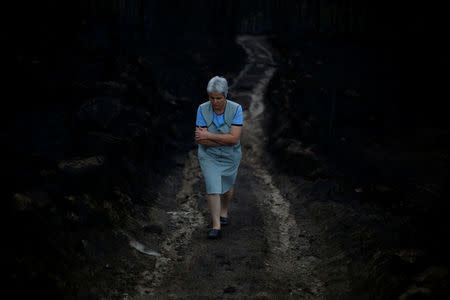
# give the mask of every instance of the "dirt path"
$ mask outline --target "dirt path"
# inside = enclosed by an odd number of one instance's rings
[[[230,88],[236,101],[242,104],[244,111],[244,128],[241,142],[243,146],[243,157],[229,213],[231,225],[223,228],[223,238],[213,241],[206,239],[206,232],[210,225],[209,213],[204,195],[204,185],[202,175],[197,161],[196,150],[192,150],[185,159],[182,173],[173,175],[173,178],[183,178],[183,182],[178,184],[169,178],[166,191],[161,191],[154,209],[148,215],[149,219],[162,223],[170,224],[170,228],[162,233],[147,234],[144,243],[133,238],[129,244],[154,262],[154,269],[144,272],[137,287],[138,295],[134,299],[165,298],[197,298],[201,297],[248,298],[298,297],[308,299],[322,299],[324,286],[315,273],[316,267],[320,261],[313,253],[309,239],[311,229],[310,222],[297,222],[300,216],[293,217],[289,202],[276,186],[270,172],[263,161],[264,135],[262,128],[263,96],[268,83],[276,70],[276,65],[272,58],[270,48],[263,37],[241,36],[236,40],[248,53],[248,62]],[[172,199],[165,202],[160,199],[170,199],[172,194]]]

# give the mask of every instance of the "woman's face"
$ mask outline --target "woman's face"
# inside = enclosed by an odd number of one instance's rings
[[[217,111],[221,112],[225,108],[226,102],[225,96],[221,93],[218,93],[212,92],[210,93],[209,94],[209,101],[210,101],[212,105],[214,110]]]

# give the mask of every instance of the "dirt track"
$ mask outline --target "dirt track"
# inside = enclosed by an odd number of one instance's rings
[[[176,171],[166,179],[166,188],[157,195],[156,204],[148,214],[148,218],[155,224],[164,224],[163,228],[148,226],[148,231],[131,240],[130,245],[137,249],[154,268],[142,273],[142,278],[137,286],[137,299],[164,298],[220,297],[245,298],[249,297],[264,298],[283,297],[322,298],[324,284],[318,279],[316,267],[320,260],[309,242],[314,239],[314,227],[306,214],[297,211],[294,218],[289,201],[277,187],[268,168],[267,156],[264,152],[263,114],[264,110],[263,98],[265,89],[276,68],[276,64],[272,59],[270,47],[263,37],[239,36],[237,42],[248,52],[248,62],[230,88],[235,100],[244,107],[244,126],[242,138],[243,156],[235,189],[235,194],[229,209],[231,225],[223,228],[223,238],[213,241],[206,239],[206,232],[210,225],[209,213],[204,195],[204,185],[195,150],[189,152],[185,158],[180,157],[180,166],[184,166],[183,171]]]

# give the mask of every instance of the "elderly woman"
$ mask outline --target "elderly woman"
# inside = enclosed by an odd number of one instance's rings
[[[242,107],[237,103],[226,99],[228,91],[228,84],[226,78],[215,76],[209,82],[207,86],[207,92],[209,96],[209,100],[198,107],[197,113],[195,137],[198,147],[198,156],[199,162],[206,184],[206,191],[208,204],[212,220],[212,229],[208,231],[208,238],[215,239],[221,237],[221,226],[229,225],[228,212],[228,207],[233,193],[233,189],[237,175],[238,169],[242,155],[240,141],[243,122]]]

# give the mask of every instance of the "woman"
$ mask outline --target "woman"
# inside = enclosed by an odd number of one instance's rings
[[[212,229],[208,231],[208,238],[215,239],[221,237],[221,226],[229,225],[228,212],[228,206],[231,199],[240,161],[242,156],[240,141],[243,122],[242,107],[237,103],[226,99],[228,92],[228,84],[226,78],[215,76],[209,82],[207,86],[207,92],[210,100],[198,106],[197,115],[195,137],[198,147],[198,157],[206,185],[206,190],[208,205],[210,210],[212,221]]]

